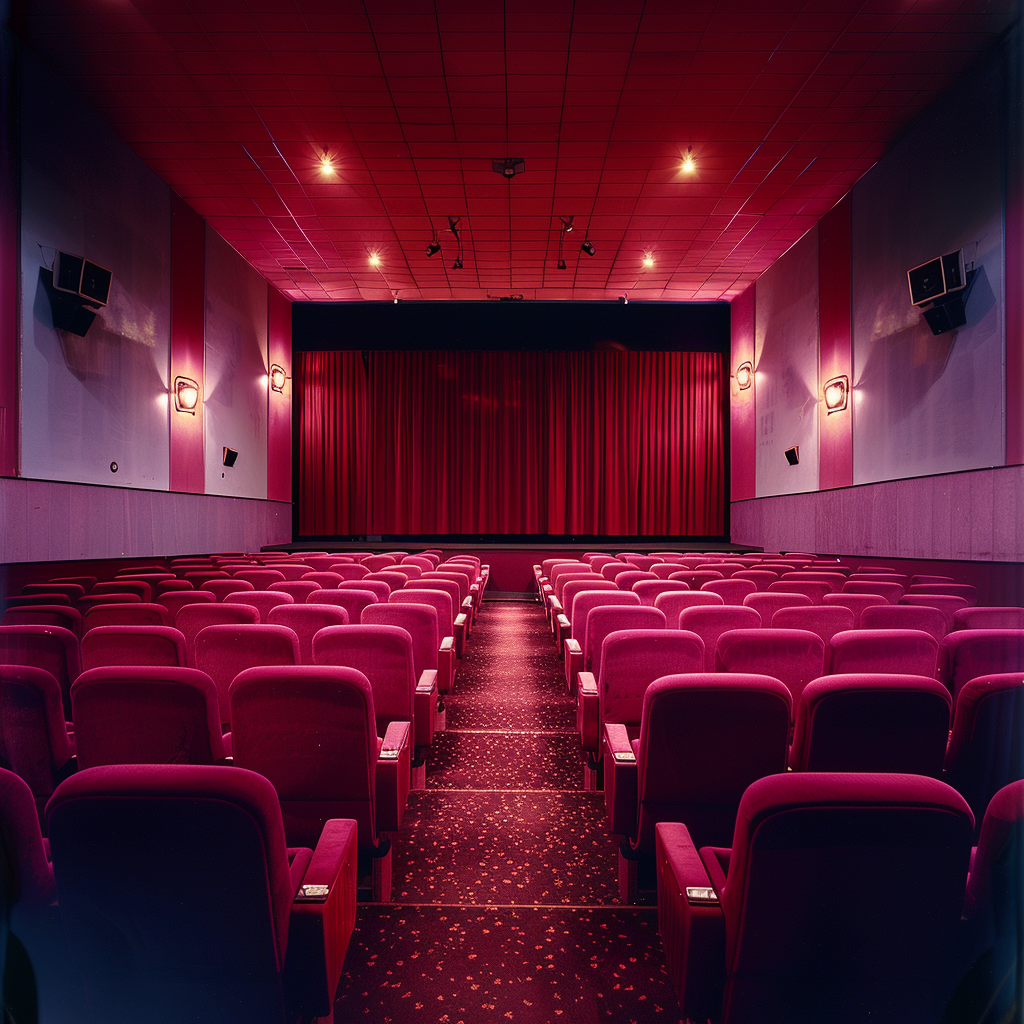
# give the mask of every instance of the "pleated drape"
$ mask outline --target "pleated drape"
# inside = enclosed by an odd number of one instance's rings
[[[382,351],[301,353],[298,361],[299,521],[302,535],[451,534],[650,535],[717,536],[724,532],[725,471],[723,356],[716,353],[654,352]]]

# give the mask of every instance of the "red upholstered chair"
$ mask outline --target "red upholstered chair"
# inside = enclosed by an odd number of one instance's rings
[[[252,583],[255,590],[260,591],[266,590],[272,582],[285,581],[285,576],[277,570],[260,568],[242,568],[233,573],[234,578]]]
[[[299,665],[312,665],[312,639],[319,630],[328,626],[349,624],[350,620],[346,609],[340,606],[325,604],[285,604],[276,606],[269,611],[266,621],[271,624],[286,626],[294,632],[298,638],[300,655]]]
[[[224,600],[223,604],[241,604],[251,606],[257,609],[260,623],[267,621],[267,617],[272,609],[281,605],[290,605],[296,602],[290,593],[278,591],[264,590],[266,591],[243,591],[228,595]]]
[[[763,673],[782,681],[789,689],[795,706],[805,685],[823,674],[826,645],[819,635],[809,630],[755,627],[730,630],[719,635],[716,652],[716,670],[721,672],[740,673]]]
[[[37,605],[16,606],[7,608],[0,619],[0,624],[13,626],[30,625],[56,626],[67,629],[80,637],[82,630],[82,618],[77,609],[68,605],[57,605],[39,604]]]
[[[251,667],[289,665],[298,664],[300,659],[299,641],[294,632],[284,625],[256,624],[218,624],[207,626],[198,633],[195,639],[195,667],[207,673],[217,686],[222,728],[226,731],[230,726],[229,686],[238,673]]]
[[[90,593],[94,596],[105,595],[135,594],[141,602],[149,602],[152,598],[152,589],[149,584],[141,581],[133,580],[118,579],[113,581],[99,582],[94,585]]]
[[[845,631],[834,636],[827,646],[824,674],[879,672],[910,675],[935,676],[939,645],[932,635],[919,630],[885,629],[861,629]]]
[[[389,568],[388,571],[394,573],[399,573],[407,578],[405,580],[415,579],[420,577],[424,571],[421,567],[400,563]]]
[[[677,591],[671,591],[660,594],[655,598],[653,606],[662,611],[666,616],[668,628],[676,628],[680,613],[687,608],[705,606],[723,606],[724,602],[720,595],[705,591],[684,589]]]
[[[423,576],[416,580],[409,582],[403,590],[414,590],[418,591],[431,590],[443,592],[449,596],[454,614],[453,631],[455,642],[456,657],[461,658],[464,653],[465,645],[470,629],[470,614],[461,606],[460,595],[460,590],[457,584],[451,581],[435,580]],[[388,600],[392,599],[390,594]]]
[[[826,594],[823,599],[823,606],[839,606],[849,608],[854,614],[854,628],[860,629],[863,612],[866,608],[890,604],[884,596],[873,594],[856,594],[840,592],[832,594]]]
[[[14,596],[3,599],[3,609],[43,606],[50,606],[55,605],[79,608],[80,604],[84,607],[90,607],[86,598],[78,598],[72,606],[71,599],[60,593],[53,592]],[[108,601],[107,597],[101,597],[99,601]]]
[[[963,598],[969,606],[977,605],[978,599],[977,588],[972,585],[955,583],[945,583],[931,584],[922,583],[911,585],[909,594],[958,596]]]
[[[1000,787],[1024,778],[1024,672],[979,675],[962,686],[956,698],[952,729],[945,757],[945,780],[962,794],[974,812],[978,828],[990,800]]]
[[[74,738],[68,734],[60,687],[53,675],[40,667],[18,665],[0,665],[0,765],[21,777],[29,787],[35,800],[40,822],[46,802],[59,782],[77,769]]]
[[[946,633],[952,631],[953,617],[957,611],[968,607],[967,601],[962,597],[951,595],[914,593],[916,594],[906,594],[900,599],[899,604],[932,607],[942,612],[946,620]]]
[[[709,581],[701,585],[700,590],[707,592],[718,594],[726,605],[742,605],[745,598],[757,592],[757,587],[753,581],[731,578]]]
[[[640,598],[641,604],[653,607],[658,596],[665,593],[692,593],[686,584],[677,580],[656,579],[636,581],[631,588]]]
[[[302,580],[305,575],[311,572],[315,571],[312,566],[299,562],[287,563],[270,562],[265,564],[264,568],[272,569],[281,573],[284,578],[284,582],[293,582]]]
[[[90,995],[79,1006],[81,1024],[127,1024],[131,1021],[244,1021],[250,1024],[277,1024],[329,1014],[355,916],[357,824],[342,818],[329,822],[316,849],[287,850],[279,803],[271,782],[256,773],[225,766],[145,765],[100,767],[81,772],[61,784],[47,808],[59,907],[75,967]]]
[[[20,626],[0,626],[0,664],[32,666],[47,671],[57,680],[61,693],[65,719],[71,722],[70,686],[81,671],[80,641],[74,633],[61,627],[28,625]]]
[[[406,556],[402,559],[400,564],[410,566],[418,567],[421,571],[432,571],[438,563],[433,558],[422,555],[415,554]]]
[[[705,571],[716,572],[722,578],[731,578],[733,574],[742,570],[742,565],[738,563],[722,559],[718,560],[706,560],[696,566],[696,571]]]
[[[700,590],[705,583],[715,580],[720,580],[725,578],[722,574],[716,571],[700,571],[687,569],[682,571],[671,573],[668,578],[672,580],[684,581],[691,590]]]
[[[771,625],[775,612],[783,608],[802,607],[811,607],[813,603],[810,597],[806,595],[787,592],[769,592],[760,590],[743,598],[743,605],[758,612],[763,626],[767,627]]]
[[[372,573],[361,582],[362,583],[373,581],[378,581],[386,584],[389,589],[389,593],[404,587],[409,579],[401,573],[391,571],[383,570]]]
[[[953,613],[951,631],[970,629],[1024,629],[1024,608],[1013,606],[970,606],[959,609]]]
[[[779,578],[779,574],[771,570],[756,568],[752,568],[739,571],[733,574],[732,579],[744,579],[754,583],[758,592],[768,591],[767,590],[771,583],[777,582]]]
[[[185,640],[185,651],[186,667],[195,668],[195,638],[202,629],[209,625],[222,624],[255,624],[260,622],[259,610],[250,605],[216,602],[186,605],[179,611],[176,622],[176,627],[182,634]]]
[[[24,780],[12,772],[0,768],[0,826],[4,855],[0,861],[0,890],[4,895],[3,947],[6,952],[6,969],[4,979],[4,1015],[8,1021],[71,1022],[77,1020],[78,1006],[84,997],[75,979],[58,910],[56,888],[31,790]]]
[[[716,671],[716,653],[719,637],[728,630],[759,627],[761,623],[760,616],[752,609],[734,605],[690,607],[680,612],[678,619],[678,628],[692,631],[701,637],[704,644],[704,671],[710,672]]]
[[[174,622],[180,609],[186,605],[200,603],[212,603],[217,601],[216,595],[206,590],[192,590],[188,591],[176,591],[163,593],[158,598],[158,602],[166,607]]]
[[[315,581],[302,579],[304,580],[288,580],[272,584],[268,589],[269,593],[281,592],[291,595],[295,603],[304,603],[310,594],[322,587]]]
[[[328,570],[326,571],[308,571],[301,577],[301,581],[306,582],[311,582],[322,588],[331,589],[337,588],[347,577],[343,574]],[[373,578],[369,573],[362,578]]]
[[[375,580],[368,576],[358,580],[345,580],[338,584],[338,589],[352,589],[362,591],[370,591],[376,596],[378,603],[387,601],[391,592],[390,584],[380,580]]]
[[[75,606],[83,616],[94,606],[115,603],[141,602],[141,598],[135,593],[123,592],[121,593],[107,593],[99,594],[91,593],[82,598],[78,599]],[[15,601],[22,602],[43,603],[43,601],[32,598],[9,599],[9,602]]]
[[[359,566],[358,560],[352,556],[356,553],[328,553],[328,554],[304,556],[302,560],[304,564],[309,565],[313,571],[343,571],[337,566]]]
[[[576,595],[588,591],[619,592],[614,582],[596,575],[579,578],[570,578],[564,585],[560,600],[556,598],[552,602],[552,626],[559,652],[563,649],[564,642],[571,634],[571,623],[570,614]]]
[[[861,615],[861,625],[857,628],[870,629],[913,629],[927,632],[940,642],[947,633],[947,623],[944,614],[937,609],[921,605],[897,604],[898,605],[884,604],[866,608]]]
[[[598,573],[585,570],[565,572],[559,574],[551,580],[551,591],[548,595],[549,604],[554,604],[560,611],[564,606],[564,597],[565,587],[571,582],[584,582],[606,584],[611,581],[607,581]]]
[[[651,571],[655,565],[665,560],[659,556],[635,554],[623,559],[634,565],[638,570],[645,571]]]
[[[956,582],[954,578],[942,575],[922,574],[914,574],[909,581],[909,585],[913,585],[931,583],[937,584],[952,583]]]
[[[366,624],[376,624],[402,627],[409,633],[413,642],[413,666],[416,677],[420,679],[427,670],[436,670],[439,695],[451,692],[455,670],[454,637],[442,635],[436,607],[429,603],[390,602],[368,605],[362,612],[360,622]],[[439,701],[439,710],[442,714],[439,726],[443,728],[443,707]]]
[[[941,777],[951,716],[951,703],[947,689],[933,677],[876,673],[831,675],[817,678],[805,686],[796,705],[795,729],[789,764],[793,771],[906,773]]]
[[[838,606],[813,605],[781,608],[773,614],[771,624],[774,628],[791,629],[804,629],[815,633],[820,636],[824,643],[828,643],[835,633],[854,628],[854,615],[850,609]]]
[[[569,610],[569,636],[565,638],[563,650],[566,683],[570,693],[575,693],[578,674],[588,667],[585,662],[585,646],[587,623],[592,611],[599,607],[640,607],[640,599],[634,592],[616,591],[601,590],[595,591],[582,591],[576,594]],[[561,629],[564,634],[566,624],[562,624]]]
[[[632,569],[628,571],[616,574],[614,581],[618,589],[626,591],[632,590],[635,584],[642,581],[657,581],[658,579],[653,573]]]
[[[67,597],[70,602],[74,602],[85,595],[85,589],[81,584],[73,583],[51,583],[28,584],[23,587],[21,592],[24,596],[57,593]]]
[[[213,594],[218,602],[224,601],[229,595],[239,592],[254,592],[255,588],[251,582],[245,580],[228,577],[229,578],[210,580],[204,584],[204,590]]]
[[[418,587],[415,581],[411,581],[405,588],[393,592],[389,597],[389,604],[429,604],[436,610],[442,645],[447,637],[452,637],[454,650],[456,623],[455,608],[451,594],[437,589]]]
[[[88,575],[82,575],[80,576],[56,577],[47,582],[57,584],[76,584],[81,586],[86,594],[90,592],[97,582],[97,577]]]
[[[892,571],[874,573],[856,572],[850,574],[848,578],[850,582],[866,583],[876,583],[899,584],[905,591],[911,586],[911,580],[909,576]]]
[[[630,563],[618,559],[611,561],[605,561],[597,571],[606,579],[614,581],[616,574],[621,572],[634,571],[634,567]]]
[[[387,554],[375,554],[363,557],[361,563],[372,573],[382,570],[389,566],[396,564],[397,560],[393,555]]]
[[[847,581],[846,575],[840,572],[828,571],[797,570],[785,573],[781,577],[781,581],[786,582],[808,581],[813,582],[822,582],[828,584],[830,592],[835,593],[840,592]]]
[[[904,586],[897,582],[890,582],[879,580],[865,581],[849,580],[842,585],[842,593],[857,594],[875,594],[886,598],[889,603],[896,604],[904,594]]]
[[[167,608],[158,602],[127,602],[122,604],[118,603],[96,605],[86,612],[82,620],[82,631],[83,635],[97,626],[120,625],[155,626],[171,626],[171,615]]]
[[[584,628],[582,645],[582,671],[590,671],[595,678],[600,678],[604,641],[606,637],[617,630],[630,629],[665,629],[667,624],[666,616],[659,609],[643,606],[617,606],[600,605],[589,611]]]
[[[185,642],[182,633],[174,627],[160,626],[130,626],[102,626],[89,630],[81,640],[81,657],[83,670],[105,666],[123,665],[186,666]]]
[[[175,578],[159,582],[153,589],[154,601],[158,601],[160,596],[165,593],[176,591],[194,590],[193,584],[189,581]]]
[[[72,686],[72,703],[75,721],[79,768],[108,764],[223,764],[230,751],[222,739],[217,692],[211,677],[193,668],[116,666],[90,669],[82,673]]]
[[[314,592],[307,601],[307,605],[329,605],[342,608],[347,612],[349,624],[359,623],[363,608],[370,604],[377,602],[378,598],[373,591],[353,588],[334,589],[321,589]]]
[[[611,633],[604,640],[599,677],[588,671],[580,672],[577,695],[577,729],[591,770],[596,771],[601,763],[601,741],[604,723],[618,723],[624,725],[631,740],[639,735],[643,696],[649,684],[664,675],[702,671],[704,662],[703,641],[693,632],[671,628],[627,629]]]
[[[363,565],[356,563],[335,563],[321,571],[329,571],[339,576],[344,580],[356,580],[364,578],[370,574],[370,570]]]
[[[199,589],[205,589],[208,582],[217,579],[226,579],[231,578],[231,574],[221,569],[205,569],[186,571],[183,578],[187,581],[192,583],[194,588]]]
[[[663,823],[656,826],[659,924],[683,1017],[733,1024],[774,1021],[870,1021],[888,1024],[939,1020],[948,994],[950,957],[959,930],[973,830],[972,814],[963,799],[941,781],[920,776],[867,774],[789,773],[759,779],[742,795],[730,849],[698,846],[683,823]]]
[[[1024,671],[1024,630],[996,629],[992,630],[960,630],[947,635],[939,645],[937,667],[937,677],[949,688],[955,703],[961,688],[969,681],[980,676],[1000,673]]]
[[[772,593],[777,592],[802,594],[810,598],[813,604],[822,604],[825,595],[833,592],[830,585],[819,581],[797,580],[790,580],[783,578],[769,585],[768,592]]]
[[[673,573],[686,570],[686,566],[681,562],[677,560],[665,561],[657,563],[649,569],[658,579],[668,580]]]
[[[425,758],[434,736],[438,698],[436,670],[426,670],[417,678],[415,673],[412,636],[404,629],[395,625],[351,625],[323,628],[314,639],[313,656],[315,664],[350,667],[362,672],[370,682],[373,692],[378,735],[384,735],[390,722],[411,722],[413,726],[414,759],[413,788],[422,788],[425,784]]]
[[[349,667],[323,666],[252,668],[240,674],[230,687],[234,763],[269,778],[278,794],[288,844],[315,846],[330,819],[344,816],[358,822],[358,847],[364,865],[372,860],[373,900],[387,903],[391,897],[391,843],[382,833],[399,831],[408,797],[412,740],[409,721],[391,721],[383,738],[378,738],[372,688],[364,674]]]
[[[685,822],[700,844],[727,843],[732,835],[740,799],[749,785],[762,776],[785,771],[791,706],[788,689],[776,679],[760,674],[697,673],[664,676],[649,685],[644,695],[639,739],[630,741],[624,726],[606,725],[604,731],[605,796],[611,831],[628,839],[620,847],[620,899],[635,903],[638,889],[654,888],[653,861],[656,823],[660,821]]]

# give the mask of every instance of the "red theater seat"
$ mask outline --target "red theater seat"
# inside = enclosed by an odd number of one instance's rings
[[[823,673],[826,644],[818,634],[808,630],[754,627],[733,629],[723,633],[718,638],[715,662],[717,671],[735,673],[762,673],[782,681],[789,689],[795,706],[805,685]]]
[[[709,672],[716,671],[716,653],[719,637],[725,632],[735,629],[760,627],[761,621],[759,614],[752,609],[734,605],[711,605],[686,608],[679,613],[678,624],[680,629],[690,630],[700,636],[704,644],[704,671]]]
[[[787,629],[804,629],[817,634],[826,645],[836,633],[854,628],[854,616],[852,610],[839,606],[813,605],[781,608],[772,615],[771,625],[776,628]]]
[[[972,679],[989,674],[1024,671],[1024,630],[1006,629],[974,629],[957,631],[947,635],[939,645],[937,665],[937,676],[949,689],[955,702],[962,687]]]
[[[83,670],[105,666],[123,665],[176,666],[185,667],[186,660],[184,636],[176,628],[165,626],[100,626],[90,630],[84,636],[81,643],[81,657]]]
[[[270,624],[281,625],[291,629],[298,639],[300,655],[299,665],[312,665],[312,639],[320,629],[334,625],[344,625],[350,622],[347,610],[343,607],[326,604],[286,604],[276,606],[269,611],[266,621]]]
[[[61,691],[64,716],[67,721],[71,720],[70,687],[81,671],[80,643],[77,636],[69,630],[60,627],[31,625],[17,626],[0,626],[0,664],[33,666],[47,671],[56,679]]]
[[[935,676],[939,645],[933,636],[920,630],[886,629],[860,629],[837,633],[827,645],[825,674],[876,672],[930,676]]]

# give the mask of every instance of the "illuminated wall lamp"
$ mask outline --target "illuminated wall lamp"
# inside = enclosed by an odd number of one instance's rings
[[[270,369],[269,378],[271,390],[282,393],[288,379],[287,373],[283,367],[278,364],[273,364]]]
[[[176,411],[188,413],[194,415],[199,401],[200,393],[199,384],[193,379],[183,376],[178,376],[174,378],[173,392]]]
[[[736,368],[735,379],[740,390],[745,390],[750,387],[753,379],[753,369],[751,361],[745,361]]]
[[[824,400],[828,414],[847,409],[849,400],[849,379],[847,375],[840,375],[827,381],[824,386]]]

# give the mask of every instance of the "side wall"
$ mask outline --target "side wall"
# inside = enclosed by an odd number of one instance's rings
[[[67,89],[4,33],[3,88],[0,98],[0,265],[13,270],[0,296],[0,561],[128,557],[224,549],[250,549],[291,539],[290,382],[282,393],[271,392],[268,375],[272,361],[291,371],[290,306]],[[83,337],[65,329],[54,315],[53,268],[57,250],[80,255],[112,271],[111,296]],[[180,374],[199,382],[202,397],[195,414],[175,410],[174,381]],[[224,445],[239,452],[234,468],[221,464]]]
[[[755,386],[742,394],[733,389],[733,465],[759,459],[755,492],[733,494],[730,537],[734,543],[862,556],[1007,561],[1024,561],[1024,474],[1016,425],[1024,352],[1020,313],[1024,284],[1017,269],[1021,263],[1020,152],[1022,134],[1019,45],[1016,36],[952,87],[822,221],[733,304],[756,313],[753,330],[734,317],[732,372],[750,354],[749,334],[756,336]],[[959,247],[975,277],[966,305],[967,325],[936,337],[909,299],[906,270]],[[813,408],[818,428],[813,455],[819,472],[812,482],[795,467],[782,463],[782,450],[794,442],[794,422]],[[810,353],[791,295],[793,281],[808,279],[807,248],[818,247],[817,278],[801,301],[818,307],[818,322]],[[842,373],[850,377],[851,401],[847,410],[829,414],[822,399],[825,381]],[[800,388],[816,359],[816,388]],[[736,407],[745,401],[756,408],[737,417]],[[762,458],[771,450],[771,473],[762,470]]]

